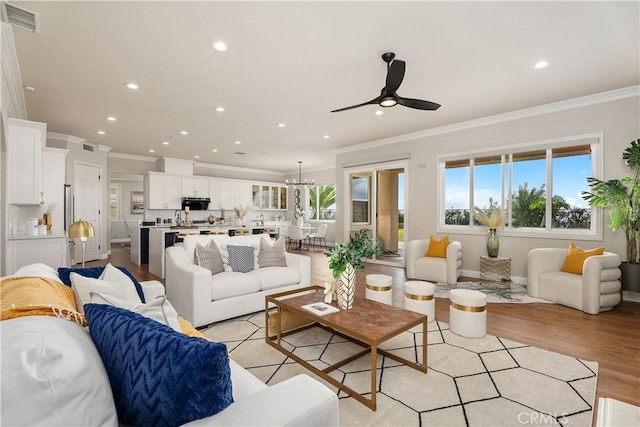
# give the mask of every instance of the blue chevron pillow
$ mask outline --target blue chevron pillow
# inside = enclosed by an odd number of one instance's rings
[[[229,363],[226,345],[184,335],[156,321],[127,310],[103,304],[87,304],[84,308],[91,335],[101,357],[109,377],[120,423],[130,425],[176,426],[216,414],[233,402]]]

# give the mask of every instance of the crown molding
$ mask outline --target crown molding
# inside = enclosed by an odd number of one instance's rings
[[[628,87],[586,96],[565,100],[543,105],[485,117],[424,130],[342,148],[333,151],[336,155],[346,153],[379,147],[417,139],[490,125],[512,121],[541,115],[563,111],[640,96],[640,85]]]
[[[69,143],[74,143],[78,144],[88,142],[86,139],[80,138],[75,136],[64,134],[52,132],[47,132],[47,139],[57,140]]]
[[[17,55],[13,35],[12,26],[3,22],[0,22],[1,55],[2,59],[1,63],[2,73],[7,83],[7,90],[9,93],[3,96],[7,96],[15,107],[15,118],[27,120],[27,112],[26,105]]]
[[[115,152],[109,152],[107,155],[108,158],[116,158],[128,160],[142,161],[151,162],[157,162],[160,158],[158,157],[127,154]]]
[[[210,169],[214,169],[241,172],[256,173],[268,175],[281,176],[285,176],[280,172],[274,171],[241,167],[216,164],[204,163],[196,162],[194,166],[198,167]]]

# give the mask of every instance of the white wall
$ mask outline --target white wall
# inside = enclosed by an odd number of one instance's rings
[[[437,235],[437,155],[476,150],[482,147],[492,147],[539,141],[547,139],[596,132],[604,132],[603,151],[604,180],[625,176],[628,171],[621,158],[623,151],[631,141],[640,137],[640,113],[638,96],[629,98],[478,127],[419,138],[407,141],[375,146],[357,151],[338,153],[336,160],[336,176],[338,199],[342,200],[342,195],[345,190],[343,182],[343,167],[354,164],[360,164],[394,158],[399,155],[410,153],[409,168],[407,172],[408,198],[406,212],[408,220],[407,239],[428,238],[430,234]],[[500,236],[500,255],[512,257],[512,276],[526,277],[526,256],[530,249],[537,247],[567,247],[569,241],[557,239],[528,239]],[[453,234],[451,238],[461,241],[463,248],[463,270],[479,271],[479,256],[486,253],[486,236],[463,234]],[[613,233],[605,222],[602,245],[608,250],[625,256],[625,243],[623,233]],[[343,214],[339,212],[336,227],[338,241],[343,234]],[[575,242],[582,247],[593,247],[595,242]]]
[[[7,133],[7,118],[27,119],[26,107],[22,85],[13,37],[12,27],[0,21],[0,41],[1,45],[0,56],[1,60],[0,65],[0,180],[0,224],[3,224],[0,228],[0,276],[5,275],[4,260],[9,225],[8,216],[8,206],[6,196],[6,146],[5,142]]]

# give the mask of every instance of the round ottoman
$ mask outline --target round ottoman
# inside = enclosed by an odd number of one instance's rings
[[[474,290],[458,289],[450,290],[450,328],[451,332],[464,337],[475,338],[483,338],[486,334],[486,318],[487,320],[486,305],[487,297],[484,293]]]
[[[379,274],[370,274],[366,276],[366,298],[375,301],[387,304],[392,305],[392,277],[387,275]]]
[[[435,320],[435,301],[434,299],[435,285],[425,281],[406,281],[404,284],[404,308],[409,310],[427,315],[428,322],[431,322]]]

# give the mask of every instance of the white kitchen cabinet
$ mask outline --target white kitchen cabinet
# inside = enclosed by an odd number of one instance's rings
[[[229,179],[211,179],[209,182],[210,196],[211,200],[210,209],[218,209],[221,207],[227,210],[231,210],[235,207],[245,207],[252,204],[252,184],[248,181]]]
[[[205,178],[187,177],[182,177],[182,196],[187,197],[194,197],[203,198],[210,197],[210,185],[209,180]]]
[[[251,197],[253,206],[257,209],[264,210],[287,210],[287,187],[273,184],[255,183],[251,185]]]
[[[18,269],[24,266],[35,263],[43,263],[55,268],[62,267],[68,267],[69,263],[68,238],[61,232],[55,235],[31,237],[22,236],[13,238],[7,241],[7,264],[6,275],[12,274]]]
[[[147,188],[145,200],[147,201],[147,209],[155,210],[168,209],[174,210],[181,209],[182,185],[182,178],[178,176],[167,175],[162,173],[157,173],[149,172],[147,176],[146,187]]]
[[[9,118],[8,123],[7,152],[7,168],[8,190],[7,199],[9,204],[28,205],[39,205],[42,201],[42,151],[46,145],[46,123],[41,123]]]

